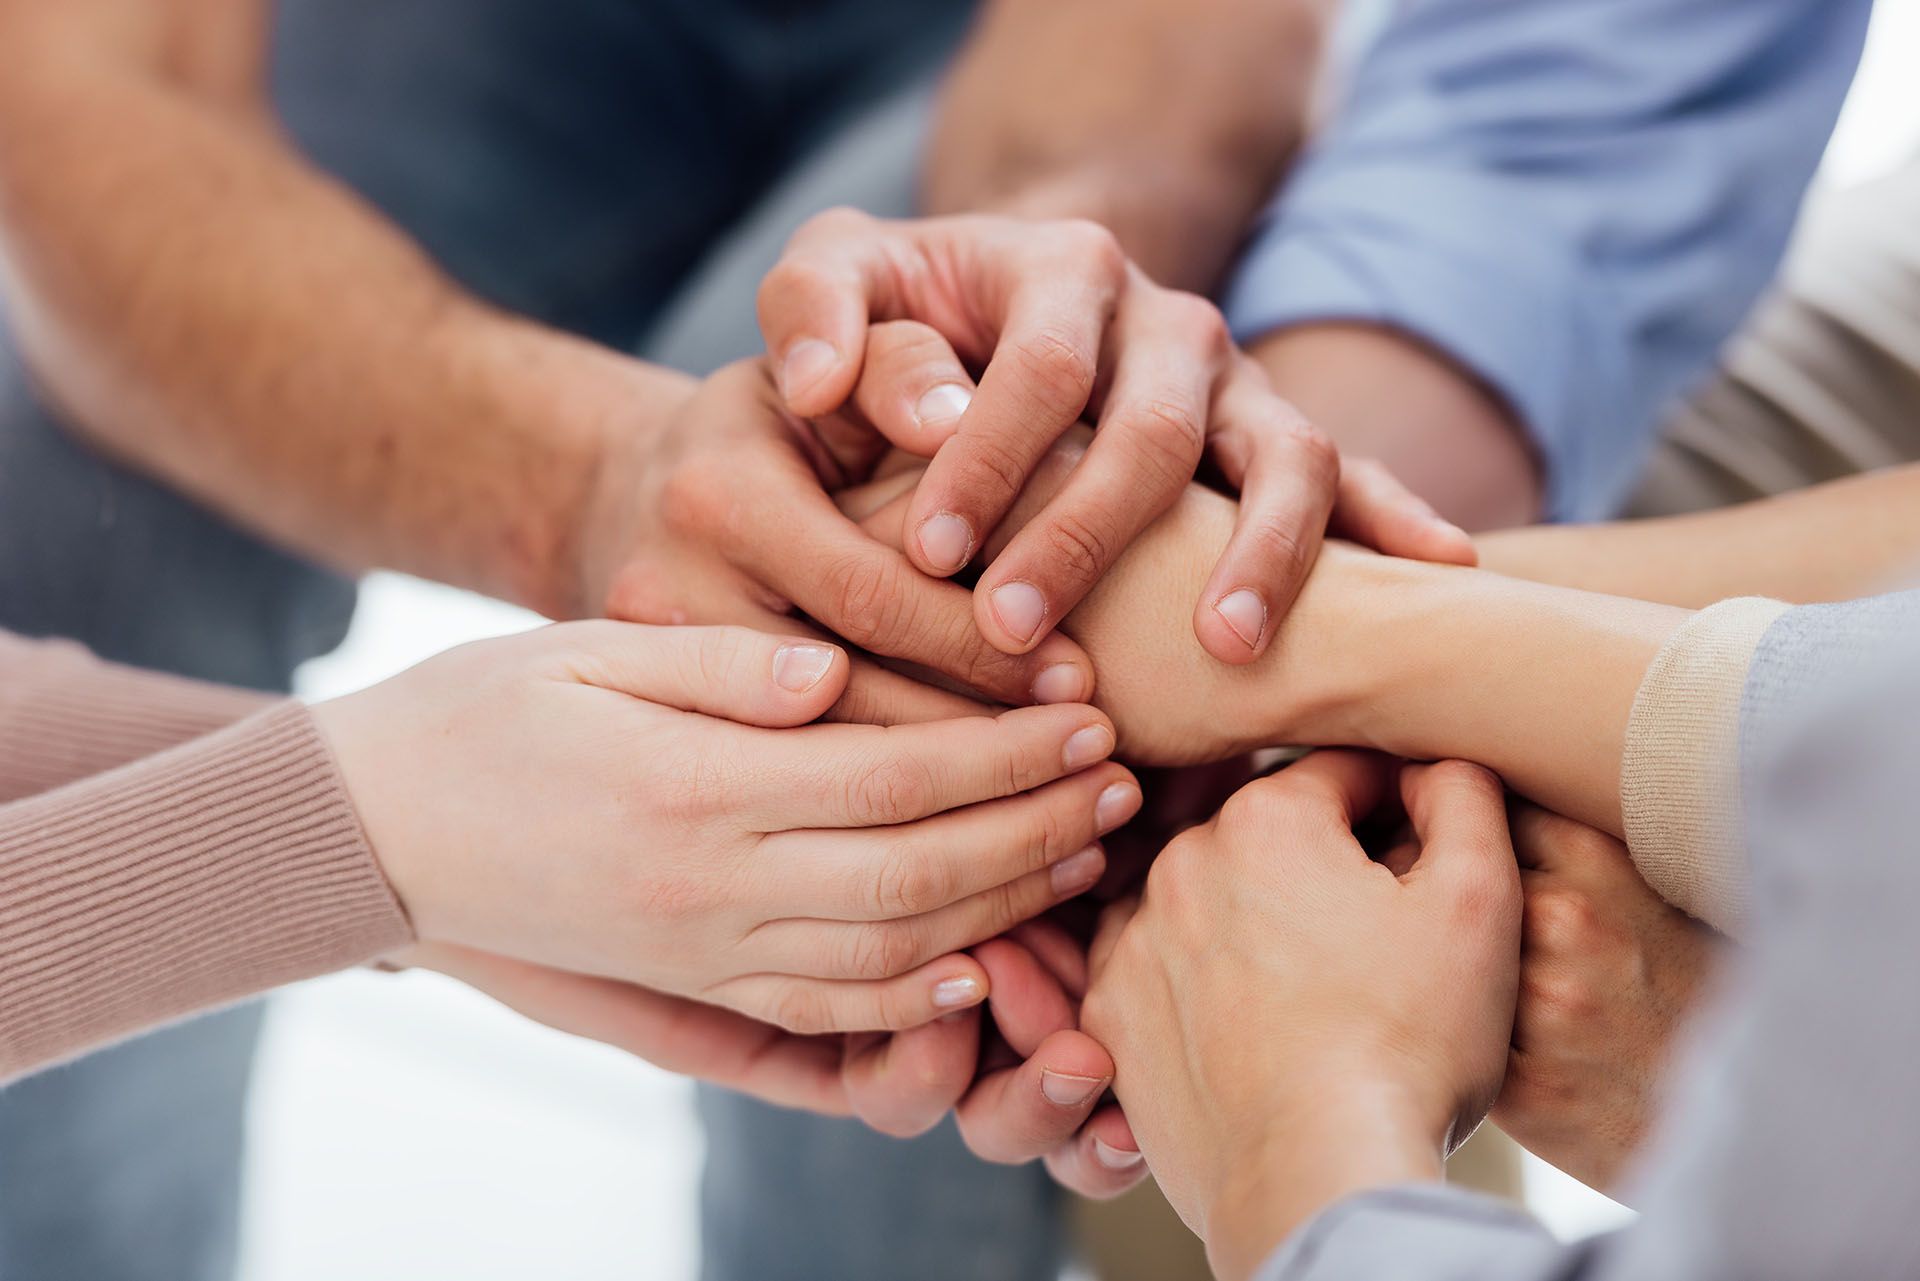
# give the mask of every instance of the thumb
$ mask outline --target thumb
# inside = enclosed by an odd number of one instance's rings
[[[805,724],[824,714],[844,692],[850,672],[849,658],[840,647],[809,637],[772,635],[741,627],[661,627],[605,621],[563,624],[550,631],[566,631],[570,672],[580,681],[662,705],[755,726],[780,728]]]
[[[1402,798],[1421,850],[1411,875],[1415,880],[1434,880],[1456,887],[1510,887],[1516,901],[1519,893],[1518,874],[1508,822],[1504,788],[1499,777],[1483,767],[1459,761],[1444,761],[1436,764],[1408,766],[1401,775]]]
[[[766,275],[757,294],[757,310],[763,337],[778,376],[782,397],[790,411],[803,417],[818,417],[840,408],[851,396],[861,373],[874,294],[878,291],[877,221],[853,210],[831,210],[814,218],[797,232],[779,263]]]

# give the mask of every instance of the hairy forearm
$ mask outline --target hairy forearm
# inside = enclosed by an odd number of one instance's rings
[[[930,213],[991,209],[1040,217],[1086,217],[1110,227],[1139,266],[1162,283],[1203,291],[1215,285],[1254,215],[1270,196],[1302,138],[1332,5],[1326,0],[1213,0],[1200,8],[1173,0],[991,0],[945,84],[923,172],[922,201]]]
[[[14,18],[8,13],[10,48],[0,86],[0,281],[33,370],[62,412],[97,445],[275,540],[346,571],[392,566],[491,592],[552,613],[577,610],[565,572],[574,527],[603,439],[679,401],[683,380],[496,312],[465,295],[379,214],[305,163],[278,132],[265,104],[232,87],[217,94],[173,74],[172,64],[86,31]]]
[[[1284,330],[1253,345],[1250,353],[1266,368],[1276,388],[1334,440],[1349,457],[1374,457],[1450,519],[1471,531],[1521,525],[1540,519],[1543,501],[1543,470],[1522,427],[1498,398],[1439,353],[1396,331],[1359,324],[1325,323]]]
[[[1503,531],[1479,539],[1483,566],[1511,576],[1694,608],[1735,596],[1764,595],[1798,604],[1853,599],[1885,590],[1920,563],[1920,464],[1863,475],[1718,511],[1641,521]]]

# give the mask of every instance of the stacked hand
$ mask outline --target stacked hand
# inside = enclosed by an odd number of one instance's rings
[[[1437,1178],[1444,1154],[1471,1132],[1493,1101],[1502,1077],[1518,977],[1520,892],[1499,782],[1480,768],[1457,763],[1401,767],[1379,756],[1325,751],[1239,792],[1214,821],[1173,842],[1154,866],[1140,901],[1113,906],[1095,942],[1084,1027],[1115,1055],[1115,1087],[1150,1167],[1176,1210],[1207,1240],[1215,1267],[1226,1278],[1245,1276],[1299,1223],[1347,1193],[1400,1181]],[[1376,863],[1353,831],[1398,794],[1411,831]]]
[[[1141,793],[1126,770],[1105,761],[1114,740],[1110,724],[1094,709],[1073,704],[901,727],[807,725],[836,700],[849,675],[845,653],[829,645],[738,630],[581,622],[455,650],[381,685],[315,709],[377,855],[423,941],[475,948],[727,1007],[795,1033],[914,1027],[985,998],[986,973],[958,952],[1094,885],[1105,867],[1098,839],[1133,816]]]
[[[1540,1157],[1598,1189],[1613,1191],[1624,1168],[1646,1140],[1656,1114],[1660,1086],[1680,1029],[1704,989],[1721,939],[1714,931],[1663,901],[1637,872],[1623,845],[1609,836],[1533,806],[1520,806],[1512,826],[1525,892],[1522,968],[1512,1046],[1505,1082],[1493,1115],[1500,1127]]]

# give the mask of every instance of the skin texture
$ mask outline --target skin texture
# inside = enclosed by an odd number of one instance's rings
[[[1246,1277],[1292,1229],[1335,1200],[1364,1188],[1439,1177],[1443,1155],[1477,1125],[1500,1086],[1518,976],[1521,897],[1499,781],[1487,771],[1457,762],[1405,768],[1371,755],[1328,751],[1241,790],[1215,819],[1174,841],[1155,863],[1142,898],[1110,908],[1094,946],[1083,1026],[1114,1053],[1116,1090],[1155,1178],[1181,1217],[1206,1240],[1213,1267],[1224,1278]],[[1412,829],[1396,869],[1371,860],[1352,830],[1397,792]]]
[[[1620,831],[1619,772],[1627,719],[1646,666],[1686,613],[1677,609],[1512,580],[1480,571],[1371,555],[1341,544],[1328,544],[1268,652],[1253,664],[1231,668],[1210,661],[1190,634],[1183,604],[1231,533],[1233,502],[1194,485],[1134,544],[1062,628],[1086,647],[1097,673],[1095,703],[1115,719],[1122,758],[1145,765],[1182,765],[1217,760],[1263,746],[1304,744],[1370,747],[1413,759],[1471,759],[1495,769],[1516,791],[1615,834]],[[896,471],[839,501],[883,542],[899,538],[912,473]],[[1079,464],[1070,441],[1036,477],[1013,517],[1016,522]]]
[[[717,621],[802,601],[802,585],[843,581],[878,585],[871,549],[856,551],[819,491],[844,480],[846,460],[789,418],[764,417],[736,476],[704,465],[692,427],[752,409],[667,371],[500,312],[467,295],[377,211],[311,166],[280,133],[265,86],[271,10],[262,0],[78,0],[57,6],[0,0],[0,287],[35,374],[67,417],[97,445],[262,534],[348,572],[387,565],[502,596],[556,617],[671,615],[696,596],[713,607],[687,621]],[[1037,454],[1083,406],[1096,375],[1138,386],[1121,400],[1177,408],[1147,460],[1168,473],[1157,484],[1169,501],[1200,459],[1199,448],[1165,448],[1183,430],[1199,441],[1218,374],[1232,367],[1217,318],[1202,301],[1148,286],[1108,234],[1085,224],[1000,223],[1042,248],[1069,242],[1087,251],[1057,260],[1025,249],[950,299],[964,314],[990,316],[1016,300],[994,290],[1016,269],[1053,310],[1022,312],[1013,336],[1061,337],[1037,365],[1022,342],[977,351],[1017,453]],[[956,641],[972,603],[896,569],[883,595],[803,602],[816,623],[862,640],[892,611],[921,620],[889,655],[957,677],[991,667],[992,633]],[[1281,422],[1268,471],[1326,451],[1266,389],[1247,382],[1234,401],[1235,422]],[[684,498],[683,513],[737,502],[785,519],[749,532],[688,519],[663,532],[661,512],[632,507],[663,488]],[[969,493],[1007,486],[1006,456],[960,453],[941,465]],[[1035,549],[1032,573],[1043,581],[1084,576],[1067,547]],[[1170,339],[1187,355],[1123,379],[1126,352]],[[1070,646],[1055,645],[1018,666],[1020,700]],[[1158,300],[1138,324],[1113,310],[1120,291]],[[954,247],[974,261],[995,260],[993,237],[968,233]],[[1020,429],[1016,410],[1023,404],[1054,405],[1065,417]],[[669,570],[698,532],[698,574]],[[851,452],[873,454],[883,438],[870,428]],[[1017,690],[988,678],[981,692],[1004,701]]]
[[[1678,1032],[1698,1004],[1723,941],[1715,932],[1664,902],[1642,879],[1619,841],[1537,807],[1519,805],[1512,826],[1525,897],[1519,994],[1506,1079],[1491,1117],[1503,1130],[1536,1154],[1593,1187],[1612,1192],[1653,1126]]]
[[[995,647],[1019,654],[1052,632],[1146,526],[1175,502],[1205,456],[1244,496],[1231,541],[1217,553],[1215,574],[1183,595],[1204,650],[1223,662],[1246,664],[1264,651],[1312,563],[1337,502],[1369,525],[1417,532],[1385,549],[1405,554],[1471,558],[1464,538],[1398,486],[1341,487],[1339,455],[1307,419],[1273,392],[1258,367],[1234,350],[1219,312],[1201,298],[1158,286],[1127,260],[1115,235],[1090,221],[1042,226],[1008,218],[974,216],[887,223],[844,208],[821,215],[802,228],[760,288],[760,321],[788,408],[806,418],[835,412],[868,383],[865,403],[883,435],[934,461],[906,519],[910,535],[897,544],[928,575],[953,574],[996,532],[1050,446],[1084,417],[1098,426],[1083,469],[990,558],[974,592],[975,622]],[[908,339],[886,321],[915,322]],[[893,359],[881,339],[910,355]]]
[[[976,962],[951,953],[997,934],[1095,884],[1105,868],[1097,840],[1138,811],[1139,786],[1107,757],[1112,727],[1092,708],[1066,706],[892,728],[808,724],[832,703],[846,680],[847,658],[837,648],[738,629],[666,629],[605,622],[565,625],[452,651],[371,689],[315,708],[372,845],[422,940],[476,948],[724,1006],[795,1033],[914,1027],[985,998],[988,980]]]
[[[1763,595],[1799,604],[1857,599],[1907,582],[1920,541],[1920,466],[1910,465],[1869,473],[1734,507],[1681,516],[1602,525],[1542,527],[1489,534],[1478,540],[1483,564],[1504,574],[1697,609],[1735,595]]]

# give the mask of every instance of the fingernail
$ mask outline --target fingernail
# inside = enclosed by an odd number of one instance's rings
[[[966,387],[953,383],[945,383],[933,387],[922,396],[915,406],[915,413],[921,425],[934,426],[944,425],[960,418],[970,405],[972,394]]]
[[[1092,725],[1077,731],[1067,740],[1063,752],[1063,765],[1067,771],[1076,771],[1104,759],[1110,754],[1114,745],[1114,735],[1103,725]]]
[[[1239,589],[1222,598],[1215,606],[1216,611],[1234,632],[1250,649],[1257,647],[1266,626],[1268,616],[1266,605],[1259,595],[1248,589]]]
[[[1085,679],[1080,669],[1072,663],[1055,663],[1039,672],[1030,689],[1034,703],[1042,705],[1083,701],[1085,694]]]
[[[1052,888],[1056,896],[1065,898],[1088,889],[1099,880],[1105,869],[1105,857],[1102,848],[1096,844],[1088,847],[1054,865],[1050,872]]]
[[[974,539],[971,527],[964,519],[950,512],[939,512],[925,519],[917,530],[920,549],[929,565],[944,573],[953,573],[966,564],[973,551]]]
[[[1145,1157],[1141,1151],[1129,1151],[1117,1148],[1096,1137],[1091,1141],[1095,1157],[1103,1166],[1117,1171],[1131,1169],[1138,1166]]]
[[[991,592],[991,603],[997,618],[1008,635],[1023,643],[1031,640],[1038,631],[1047,613],[1046,603],[1039,590],[1028,583],[1016,581],[1004,584]]]
[[[1102,836],[1116,829],[1133,817],[1140,807],[1141,795],[1137,787],[1130,783],[1116,782],[1102,791],[1096,803],[1096,824]]]
[[[1066,1074],[1043,1070],[1041,1084],[1043,1093],[1049,1101],[1060,1107],[1072,1108],[1084,1105],[1106,1087],[1107,1081],[1105,1077],[1093,1078]]]
[[[822,340],[809,338],[797,342],[790,347],[783,362],[781,380],[783,396],[790,401],[812,389],[839,363],[839,354],[836,348]]]
[[[776,683],[790,692],[804,693],[815,687],[831,668],[836,652],[830,647],[808,644],[788,644],[779,648],[774,658],[773,672]]]
[[[980,984],[975,977],[967,976],[943,980],[935,985],[932,996],[933,1003],[936,1008],[952,1010],[976,1005],[985,997]]]

